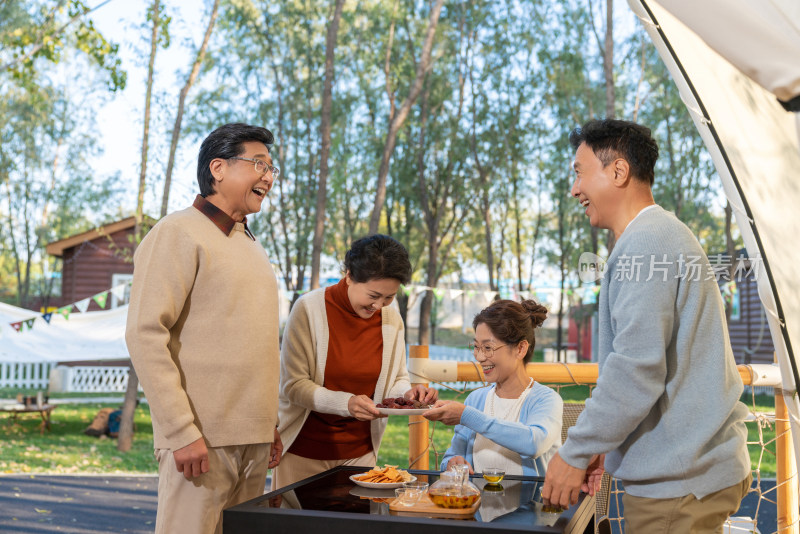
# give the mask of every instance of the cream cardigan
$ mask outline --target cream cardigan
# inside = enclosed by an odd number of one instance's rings
[[[325,288],[310,291],[295,303],[285,326],[281,354],[279,410],[279,430],[284,447],[288,451],[311,411],[349,416],[348,403],[353,394],[348,392],[330,390],[323,387],[328,348],[329,331],[325,303]],[[411,386],[408,377],[403,324],[400,316],[396,310],[388,306],[382,309],[382,323],[383,345],[381,372],[376,385],[374,399],[376,403],[387,397],[402,396]],[[377,455],[386,424],[386,418],[379,418],[371,421],[371,430],[373,449]]]

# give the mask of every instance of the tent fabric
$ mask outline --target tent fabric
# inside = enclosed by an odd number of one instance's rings
[[[124,337],[127,314],[127,305],[112,310],[82,313],[75,311],[66,320],[61,314],[53,313],[49,325],[40,314],[33,311],[0,303],[0,362],[22,362],[26,363],[47,362],[123,360],[129,357]],[[10,323],[26,320],[36,317],[33,328],[17,332]]]
[[[776,96],[780,101],[787,102],[800,96],[800,3],[796,0],[704,0],[700,2],[688,2],[684,0],[662,0],[658,3],[694,32],[709,46],[743,73]]]
[[[800,227],[797,210],[800,205],[800,117],[785,110],[776,100],[797,96],[800,92],[800,34],[797,30],[798,17],[788,20],[774,20],[769,27],[763,21],[766,16],[777,16],[783,8],[784,19],[800,9],[785,2],[714,1],[693,3],[670,0],[627,0],[642,22],[676,83],[720,175],[725,193],[730,202],[749,255],[760,257],[757,280],[760,297],[765,308],[781,372],[785,400],[789,409],[796,457],[800,460],[800,406],[794,394],[799,383],[796,353],[800,348],[800,248],[796,245]],[[762,39],[781,49],[771,49],[772,57],[764,57],[764,48],[753,43]],[[795,30],[776,37],[781,28],[791,28]],[[704,12],[711,5],[716,6],[712,13]],[[725,33],[729,41],[721,45]],[[739,21],[732,27],[729,21]]]

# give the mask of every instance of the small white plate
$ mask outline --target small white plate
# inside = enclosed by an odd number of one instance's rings
[[[393,489],[403,487],[403,482],[412,482],[417,480],[415,476],[412,475],[410,480],[405,481],[396,483],[382,483],[364,482],[357,479],[354,477],[363,476],[364,473],[354,475],[350,476],[350,480],[359,486],[372,489]]]
[[[420,415],[425,412],[431,408],[411,409],[404,409],[382,408],[377,408],[380,413],[386,415],[408,415],[406,416],[415,415]]]

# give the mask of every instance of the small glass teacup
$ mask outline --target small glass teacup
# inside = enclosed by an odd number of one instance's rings
[[[429,486],[428,482],[416,481],[409,482],[404,482],[402,486],[406,489],[418,490],[422,495],[426,492]]]
[[[495,485],[500,483],[504,477],[505,473],[503,469],[491,467],[483,468],[482,477],[490,484]]]
[[[409,507],[414,505],[421,497],[422,493],[419,489],[411,488],[396,488],[395,493],[397,500],[398,504]]]

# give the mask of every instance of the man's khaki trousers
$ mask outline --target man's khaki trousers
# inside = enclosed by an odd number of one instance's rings
[[[693,495],[669,499],[658,499],[639,497],[623,494],[623,502],[626,534],[722,534],[724,521],[738,510],[742,499],[747,494],[752,482],[752,475],[748,475],[742,482],[698,499]]]
[[[209,471],[189,481],[177,470],[172,451],[167,449],[156,449],[155,454],[159,464],[158,503],[155,534],[222,534],[222,510],[262,495],[265,487],[270,444],[250,444],[208,448],[209,460]]]

